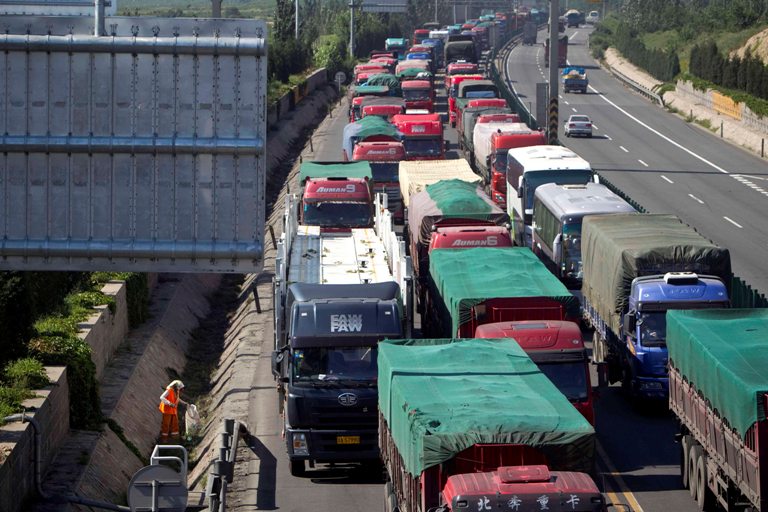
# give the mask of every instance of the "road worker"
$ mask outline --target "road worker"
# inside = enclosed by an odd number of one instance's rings
[[[159,410],[162,412],[161,443],[167,442],[172,438],[178,439],[180,436],[178,414],[178,403],[189,405],[180,398],[181,391],[184,387],[184,383],[180,380],[173,380],[166,388],[160,398]]]

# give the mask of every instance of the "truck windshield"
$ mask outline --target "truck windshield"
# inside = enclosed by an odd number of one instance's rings
[[[589,169],[578,170],[570,169],[563,170],[537,170],[524,173],[524,179],[526,187],[526,205],[533,205],[534,195],[536,188],[540,185],[548,183],[555,183],[561,185],[570,185],[585,184],[593,180],[593,172]]]
[[[428,101],[430,98],[429,91],[425,89],[403,89],[403,98],[407,101]]]
[[[564,265],[563,278],[581,280],[582,276],[581,235],[581,221],[574,223],[567,223],[562,225],[562,252],[563,256],[562,260]]]
[[[304,207],[303,224],[311,226],[330,227],[363,227],[370,226],[372,222],[372,216],[371,209],[368,203],[356,202],[327,201],[325,202],[317,202],[305,203]]]
[[[410,139],[406,138],[404,141],[405,150],[407,155],[412,156],[418,155],[419,156],[440,156],[442,153],[443,143],[441,138],[428,138]]]
[[[508,150],[505,150],[496,152],[494,158],[495,158],[493,166],[495,171],[501,173],[506,174]]]
[[[314,348],[297,349],[293,353],[292,375],[294,384],[304,383],[313,385],[323,382],[335,382],[351,384],[375,385],[377,378],[377,349],[373,347],[322,347]]]
[[[639,328],[641,345],[647,347],[664,347],[666,338],[666,313],[663,311],[656,311],[652,312],[641,312],[637,322]]]
[[[375,184],[398,182],[399,180],[399,162],[369,162],[371,166],[373,180]]]
[[[586,371],[583,362],[569,362],[565,363],[539,363],[538,367],[571,402],[586,400],[588,397]]]

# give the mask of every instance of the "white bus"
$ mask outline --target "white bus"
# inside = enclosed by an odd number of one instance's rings
[[[569,149],[561,146],[540,145],[528,147],[509,149],[507,161],[507,212],[512,222],[512,229],[516,244],[530,247],[530,228],[534,209],[533,202],[536,188],[544,183],[569,184],[585,184],[589,182],[600,182],[588,162]]]
[[[619,213],[633,213],[637,211],[629,204],[602,184],[590,183],[583,185],[560,185],[549,183],[540,186],[536,189],[533,208],[532,237],[532,249],[554,274],[570,288],[580,288],[582,276],[581,234],[583,216]]]

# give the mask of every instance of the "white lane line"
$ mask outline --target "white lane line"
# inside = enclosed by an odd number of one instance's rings
[[[571,104],[569,102],[564,100],[564,104],[569,105]]]
[[[625,148],[626,147],[620,145],[619,148],[625,152],[626,153],[630,152]]]
[[[613,140],[610,136],[606,135],[605,136],[606,139],[611,141]]]
[[[573,111],[574,112],[578,112],[576,108],[571,107]]]
[[[713,168],[724,174],[730,174],[730,172],[722,168],[690,150],[679,143],[664,135],[640,120],[607,98],[600,92],[590,85],[588,87],[605,101],[631,119],[668,142]]]
[[[660,175],[660,177],[666,181],[671,184],[674,184],[674,181],[673,181],[664,175]]]
[[[648,167],[648,164],[646,163],[642,160],[638,159],[638,162],[642,164],[643,166]]]
[[[739,228],[742,229],[744,227],[733,220],[726,216],[722,217],[727,221]]]
[[[595,130],[599,130],[599,129],[596,125],[592,124],[592,126]]]
[[[577,31],[575,32],[570,36],[569,40],[573,40],[575,36],[580,32]]]
[[[701,204],[704,204],[704,201],[703,201],[692,194],[688,194],[688,196],[692,198],[694,200]]]

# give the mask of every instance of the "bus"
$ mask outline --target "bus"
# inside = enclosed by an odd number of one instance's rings
[[[535,191],[533,207],[532,236],[532,249],[552,272],[570,289],[580,289],[582,276],[581,239],[582,219],[588,215],[600,215],[618,213],[636,213],[635,209],[623,199],[609,190],[606,186],[595,183],[588,183],[584,185],[561,185],[550,183],[539,186]]]
[[[549,145],[540,145],[510,149],[507,158],[507,212],[512,222],[512,232],[517,245],[531,247],[530,228],[532,222],[534,194],[538,186],[547,183],[577,185],[592,182],[598,183],[599,179],[588,162],[569,149],[561,146]]]

